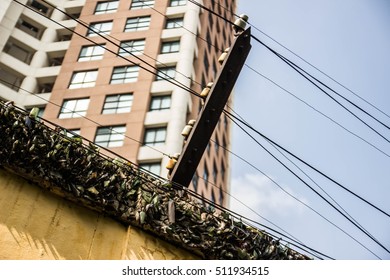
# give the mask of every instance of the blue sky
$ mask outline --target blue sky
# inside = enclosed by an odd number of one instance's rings
[[[354,136],[251,70],[250,66],[348,129],[371,143],[386,153],[390,155],[390,144],[370,130],[259,44],[252,40],[252,50],[237,82],[234,99],[234,110],[258,130],[377,206],[389,213],[390,158]],[[389,92],[390,66],[390,2],[385,0],[325,0],[318,1],[300,0],[251,1],[239,0],[238,13],[248,14],[250,23],[299,55],[383,111],[390,115],[390,96]],[[337,259],[377,259],[374,255],[304,206],[288,196],[267,178],[232,155],[231,180],[232,184],[231,194],[263,216],[292,234],[304,243]],[[346,231],[383,259],[390,259],[390,255],[360,232],[274,160],[235,126],[233,130],[232,150],[249,161],[276,181],[283,187]],[[312,171],[299,165],[363,226],[388,248],[390,248],[390,219],[347,193]],[[312,68],[252,27],[252,34],[302,67],[334,89],[390,126],[390,119],[325,76]],[[268,223],[232,198],[231,207],[238,212],[268,225]],[[390,131],[358,112],[356,113],[390,140]],[[272,150],[275,155],[280,155],[259,137],[260,142]]]

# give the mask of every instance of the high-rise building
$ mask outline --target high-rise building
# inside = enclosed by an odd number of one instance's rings
[[[40,107],[44,118],[97,143],[157,174],[166,177],[167,171],[165,167],[170,155],[181,152],[183,145],[182,129],[190,119],[196,119],[202,105],[200,98],[192,95],[188,89],[198,93],[215,78],[220,68],[218,57],[224,49],[230,46],[233,40],[233,29],[225,21],[187,0],[112,0],[108,1],[88,0],[2,0],[0,12],[0,97],[4,100],[14,100],[15,104],[25,108]],[[230,147],[230,125],[226,117],[222,116],[189,187],[206,197],[227,207],[228,201],[226,193],[229,189],[229,157],[227,151],[221,147]],[[237,4],[235,0],[197,1],[231,21]]]

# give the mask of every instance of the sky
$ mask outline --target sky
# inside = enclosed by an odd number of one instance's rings
[[[260,132],[386,212],[390,213],[389,199],[390,195],[390,143],[379,136],[299,75],[269,51],[252,39],[252,49],[236,84],[233,109]],[[389,92],[390,68],[390,2],[386,0],[294,0],[281,0],[267,1],[239,0],[238,5],[238,14],[248,14],[253,35],[306,70],[342,95],[390,126],[390,118],[356,96],[363,98],[390,116],[390,96]],[[232,155],[231,176],[231,209],[241,214],[280,231],[262,217],[272,222],[305,244],[335,259],[390,259],[390,254],[362,233],[289,172],[237,127],[233,125],[231,150],[261,170],[263,174]],[[302,169],[324,190],[381,243],[390,250],[390,218],[357,199],[342,189],[298,162],[293,161]],[[349,105],[345,105],[365,121],[390,140],[390,131]],[[322,194],[324,193],[260,137],[254,135],[258,140]],[[350,92],[313,68],[255,28],[265,33],[355,93]],[[314,209],[368,248],[372,253],[303,204],[285,193],[281,188]],[[372,144],[375,148],[345,130],[342,126]],[[325,117],[297,99],[302,100],[329,117]],[[290,92],[285,91],[260,75],[255,70]],[[278,183],[280,187],[273,183],[269,178]]]

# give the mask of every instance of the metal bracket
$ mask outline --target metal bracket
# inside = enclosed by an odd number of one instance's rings
[[[232,90],[239,75],[251,48],[250,41],[250,27],[239,35],[234,41],[218,75],[205,101],[205,103],[188,137],[182,152],[170,176],[171,181],[182,186],[188,187],[218,122]]]

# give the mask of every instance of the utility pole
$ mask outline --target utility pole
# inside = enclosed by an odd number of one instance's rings
[[[170,180],[174,183],[178,184],[182,186],[188,187],[218,122],[232,90],[239,75],[251,48],[250,41],[250,27],[244,31],[240,32],[229,49],[223,62],[222,67],[207,96],[204,101],[204,105],[201,110],[198,117],[189,134],[182,152],[170,173]]]

